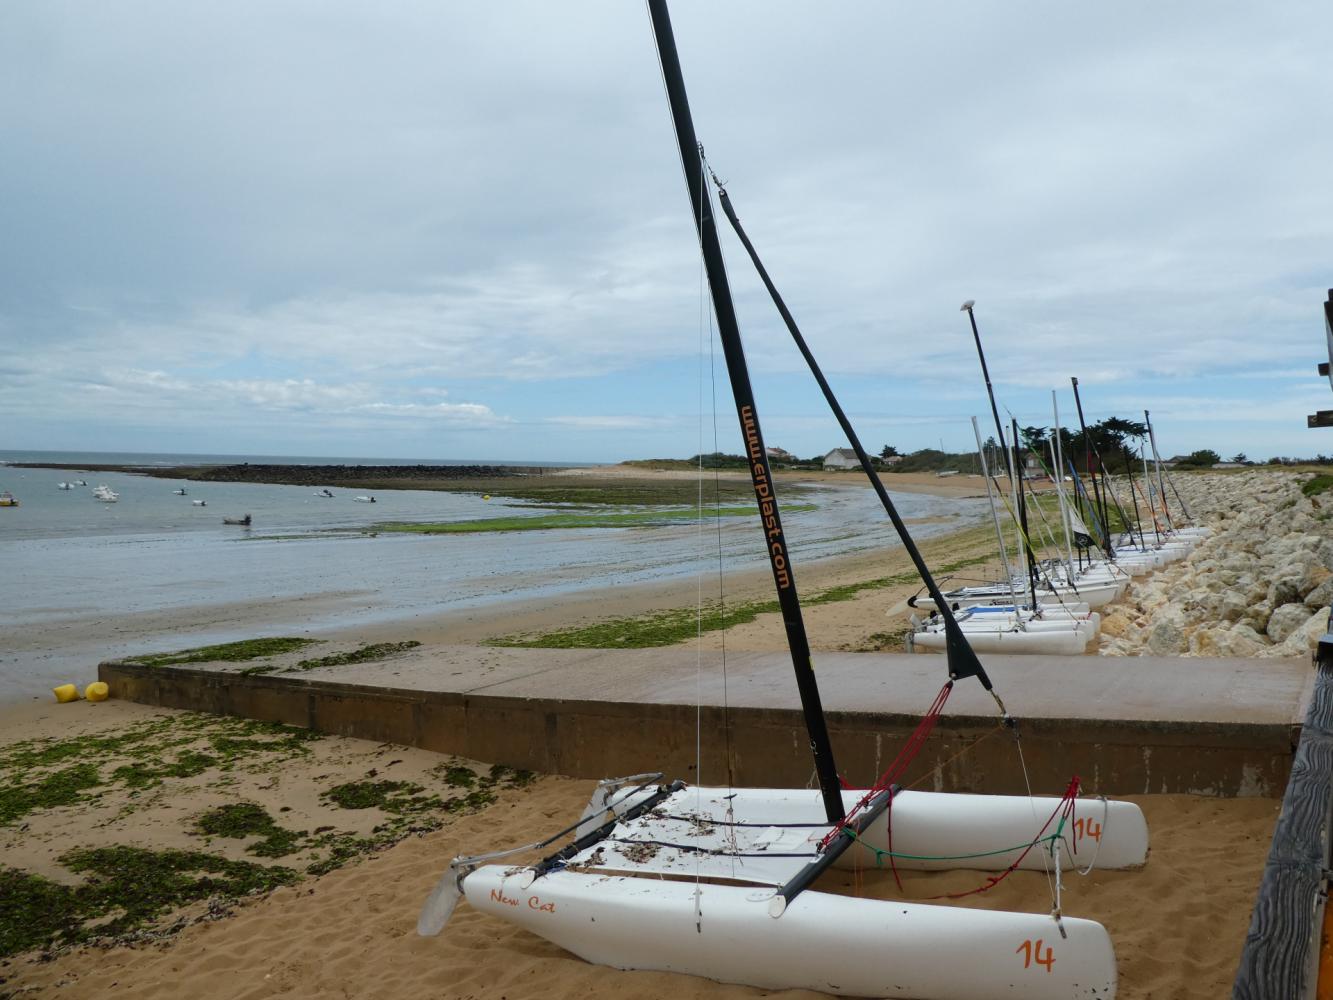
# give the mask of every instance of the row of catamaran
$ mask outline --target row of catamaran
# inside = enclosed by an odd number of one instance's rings
[[[965,795],[900,789],[915,754],[924,745],[954,686],[975,680],[993,697],[998,720],[1020,746],[1022,727],[1016,726],[961,621],[994,613],[979,603],[966,613],[941,592],[863,447],[735,214],[729,195],[714,175],[717,198],[845,434],[934,603],[941,625],[948,679],[893,762],[871,787],[851,791],[841,782],[822,708],[795,580],[719,240],[707,162],[696,137],[665,0],[647,0],[692,210],[788,644],[817,788],[694,787],[653,773],[602,782],[582,815],[562,831],[533,843],[454,858],[419,914],[418,932],[437,935],[463,898],[475,909],[518,925],[589,961],[622,969],[673,971],[768,989],[806,989],[851,996],[960,1000],[1114,997],[1118,979],[1111,937],[1098,922],[1064,915],[1060,875],[1075,869],[1138,867],[1146,861],[1149,831],[1137,804],[1081,797],[1077,777],[1058,795]],[[981,892],[1018,869],[1048,872],[1052,903],[1047,913],[1010,912],[821,892],[816,880],[828,870],[878,868],[898,870],[976,869]],[[1065,568],[1045,566],[1041,583],[1068,601],[1122,576],[1110,568],[1068,560]],[[542,852],[543,860],[522,864],[519,852]],[[1029,565],[1028,601],[1039,589]]]
[[[1134,517],[1122,506],[1094,441],[1084,424],[1077,377],[1071,381],[1085,448],[1085,472],[1091,485],[1090,493],[1073,463],[1064,456],[1057,394],[1052,390],[1054,426],[1049,446],[1048,476],[1055,486],[1060,526],[1048,536],[1058,553],[1054,558],[1038,558],[1029,516],[1029,487],[1020,453],[1018,423],[1011,420],[1009,444],[1001,424],[971,299],[961,307],[968,315],[1008,476],[1010,499],[999,498],[1012,516],[1017,551],[1025,564],[1024,572],[1015,572],[1010,565],[993,476],[975,417],[972,423],[1004,574],[998,582],[956,588],[942,593],[957,625],[977,652],[1071,655],[1085,652],[1100,634],[1100,608],[1124,596],[1132,578],[1184,557],[1207,532],[1206,528],[1184,525],[1189,513],[1177,491],[1182,526],[1177,526],[1167,503],[1168,476],[1161,460],[1148,411],[1144,411],[1147,441],[1154,462],[1151,472],[1143,451],[1143,490],[1127,464],[1126,479],[1133,503]],[[914,615],[906,639],[907,649],[942,650],[947,647],[949,628],[933,595],[909,598],[909,606],[930,613],[924,621]],[[1113,505],[1125,531],[1111,532],[1109,509]],[[1143,496],[1151,534],[1144,526],[1138,497]]]

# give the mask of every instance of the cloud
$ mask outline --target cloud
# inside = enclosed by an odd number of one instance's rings
[[[610,453],[696,447],[696,420],[675,418],[696,395],[697,353],[713,327],[648,26],[641,7],[593,0],[574,11],[541,2],[364,9],[346,2],[204,9],[183,20],[165,0],[91,13],[59,2],[16,7],[0,40],[0,113],[8,125],[0,175],[1,413],[32,447],[56,424],[68,435],[133,420],[146,447],[157,421],[184,440],[235,420],[238,447],[312,447],[332,427],[378,427],[387,445],[427,424],[479,432],[441,445],[526,455],[532,427],[598,430]],[[1321,359],[1322,302],[1333,248],[1332,133],[1309,125],[1325,114],[1326,51],[1333,10],[1311,1],[1221,8],[1195,0],[1136,12],[1042,1],[1014,12],[976,1],[916,6],[852,2],[829,8],[756,0],[721,6],[677,3],[672,10],[698,128],[750,234],[822,364],[856,412],[897,424],[901,447],[939,443],[933,428],[987,408],[961,302],[974,297],[996,390],[1017,413],[1040,414],[1076,374],[1101,406],[1165,409],[1165,399],[1217,400],[1215,434],[1244,435],[1239,414],[1267,412],[1275,449],[1300,453],[1305,424],[1285,416],[1321,390],[1315,376],[1299,402],[1273,404],[1277,375]],[[769,423],[800,453],[820,450],[830,435],[795,349],[737,243],[723,238],[749,359]],[[1210,446],[1209,427],[1195,419],[1190,444]]]

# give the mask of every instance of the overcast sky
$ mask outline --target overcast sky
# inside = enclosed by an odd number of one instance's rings
[[[695,238],[646,10],[640,3],[85,3],[15,0],[0,14],[0,448],[580,461],[687,455],[714,447],[707,322]],[[973,298],[1000,402],[1025,424],[1050,424],[1050,389],[1071,418],[1070,375],[1079,377],[1088,419],[1151,413],[1164,452],[1333,453],[1333,430],[1306,430],[1305,415],[1333,402],[1314,365],[1325,358],[1321,304],[1333,280],[1332,4],[797,3],[676,0],[672,13],[698,131],[752,238],[868,446],[970,448],[969,416],[989,413],[961,301]],[[768,442],[806,456],[845,444],[737,242],[722,234]],[[719,367],[717,447],[740,449],[734,414]]]

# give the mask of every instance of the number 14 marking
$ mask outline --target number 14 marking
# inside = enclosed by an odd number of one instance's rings
[[[1038,939],[1034,942],[1030,939],[1023,941],[1016,950],[1016,954],[1022,953],[1024,957],[1024,969],[1030,968],[1033,964],[1045,967],[1048,974],[1053,972],[1054,957],[1051,946],[1046,946],[1043,953],[1043,939]]]

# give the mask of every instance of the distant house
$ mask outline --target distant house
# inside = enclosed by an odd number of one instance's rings
[[[904,456],[900,455],[895,455],[887,458],[883,458],[879,459],[882,465],[891,467],[899,464],[904,460]]]
[[[823,457],[823,469],[828,470],[842,470],[860,468],[860,463],[854,450],[847,448],[838,448],[830,451]]]
[[[780,447],[772,446],[774,447],[766,447],[766,453],[770,462],[789,462],[795,459],[795,455]]]

